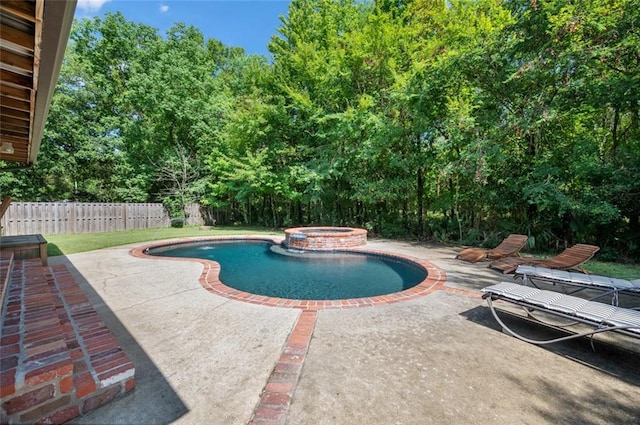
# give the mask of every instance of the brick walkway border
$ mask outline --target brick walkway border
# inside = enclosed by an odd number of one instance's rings
[[[13,260],[7,287],[6,309],[0,322],[0,423],[63,423],[99,407],[133,390],[135,386],[135,371],[134,366],[75,279],[65,264],[43,267],[40,259]]]
[[[269,242],[279,244],[283,238],[274,238],[250,236],[234,236],[174,239],[146,245],[132,249],[130,254],[139,258],[197,262],[205,266],[199,280],[201,285],[210,292],[231,299],[260,305],[300,309],[301,313],[286,341],[282,352],[263,389],[258,403],[248,425],[285,425],[290,404],[302,371],[303,364],[310,344],[319,310],[325,309],[369,307],[391,304],[424,296],[437,290],[442,290],[468,296],[479,296],[468,291],[445,287],[446,273],[426,260],[400,254],[358,249],[345,249],[344,251],[374,255],[386,256],[416,263],[427,271],[427,277],[415,287],[400,292],[373,297],[333,300],[296,300],[261,296],[237,290],[227,286],[219,279],[220,265],[214,261],[198,259],[152,256],[147,253],[149,249],[172,245],[190,243],[236,241],[240,240]]]

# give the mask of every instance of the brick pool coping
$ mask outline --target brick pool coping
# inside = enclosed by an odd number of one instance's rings
[[[390,257],[414,263],[426,270],[428,276],[415,286],[406,290],[394,293],[372,297],[355,298],[336,300],[302,300],[281,298],[258,295],[238,290],[225,285],[219,278],[220,270],[220,263],[210,260],[191,258],[177,258],[147,255],[147,250],[166,246],[193,243],[235,241],[263,241],[278,244],[282,243],[282,238],[276,237],[252,236],[214,236],[210,237],[200,237],[173,239],[161,241],[134,248],[129,252],[135,257],[148,259],[197,262],[203,265],[204,269],[199,279],[200,284],[209,292],[228,298],[249,303],[268,306],[316,310],[332,308],[346,308],[376,306],[396,303],[423,296],[443,287],[446,280],[446,272],[426,260],[401,254],[353,248],[339,250],[344,252],[357,253]]]
[[[297,386],[311,341],[319,310],[325,309],[336,309],[387,305],[424,296],[438,289],[467,295],[476,296],[463,290],[445,287],[446,273],[440,268],[425,260],[406,255],[379,251],[350,248],[339,251],[386,256],[415,263],[427,271],[427,277],[415,287],[400,292],[373,297],[333,300],[297,300],[277,298],[257,295],[237,290],[227,286],[219,279],[220,265],[216,261],[191,258],[179,258],[152,256],[146,253],[147,249],[179,244],[206,242],[241,241],[262,241],[280,244],[284,238],[257,236],[217,236],[173,239],[157,242],[132,249],[130,253],[135,257],[159,260],[188,261],[201,263],[204,267],[199,280],[200,284],[210,292],[230,299],[267,306],[293,308],[302,310],[284,345],[283,349],[260,394],[260,398],[252,414],[249,425],[286,425],[289,408]]]

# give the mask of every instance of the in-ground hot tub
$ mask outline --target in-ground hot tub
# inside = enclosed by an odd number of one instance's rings
[[[366,229],[359,228],[339,227],[300,227],[296,228],[290,228],[285,230],[285,238],[284,245],[289,249],[307,251],[327,251],[345,249],[360,246],[366,244],[367,237],[367,233]]]

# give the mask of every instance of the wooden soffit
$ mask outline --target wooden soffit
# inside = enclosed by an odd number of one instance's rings
[[[39,150],[47,114],[61,65],[70,31],[77,0],[0,0],[0,160],[28,164],[34,163]]]

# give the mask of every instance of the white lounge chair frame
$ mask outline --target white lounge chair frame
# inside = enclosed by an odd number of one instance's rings
[[[601,291],[603,292],[590,300],[595,300],[610,295],[612,296],[612,305],[618,305],[619,301],[619,295],[622,294],[640,297],[640,279],[631,281],[629,280],[591,274],[586,274],[526,265],[519,265],[515,272],[514,277],[522,279],[524,284],[530,284],[538,288],[537,282],[542,282],[555,285],[557,284],[577,288],[568,294],[572,294],[587,289],[592,289]]]
[[[529,343],[540,345],[548,344],[583,337],[591,337],[595,334],[612,331],[640,339],[640,311],[606,304],[552,291],[543,290],[514,283],[504,282],[481,289],[487,302],[494,317],[506,333]],[[539,311],[572,321],[572,324],[581,323],[593,327],[594,329],[561,337],[544,340],[536,340],[522,336],[507,326],[499,317],[493,303],[497,300],[504,301],[521,307],[528,311]],[[530,316],[543,324],[550,325],[534,317]],[[557,325],[553,326],[565,327],[569,325]]]

